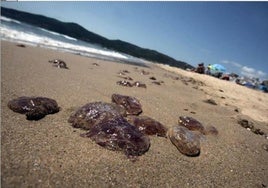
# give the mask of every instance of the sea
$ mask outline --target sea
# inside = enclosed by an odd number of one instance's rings
[[[51,31],[38,27],[21,22],[20,21],[1,16],[1,20],[0,31],[1,40],[13,42],[32,46],[36,46],[75,54],[87,57],[95,58],[110,61],[114,61],[124,63],[146,66],[147,61],[142,59],[131,56],[127,54],[122,53],[107,49],[99,45],[93,44],[76,39],[66,35]]]

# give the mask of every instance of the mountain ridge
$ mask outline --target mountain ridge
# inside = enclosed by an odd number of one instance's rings
[[[173,58],[157,51],[140,47],[136,45],[123,41],[119,39],[113,40],[108,39],[102,36],[88,30],[82,26],[76,23],[70,22],[63,22],[59,20],[42,15],[34,14],[30,13],[7,8],[1,6],[1,15],[10,18],[32,25],[36,26],[55,32],[62,34],[87,42],[99,45],[103,47],[130,55],[139,58],[154,62],[165,64],[176,67],[184,69],[189,68],[194,68],[190,64]]]

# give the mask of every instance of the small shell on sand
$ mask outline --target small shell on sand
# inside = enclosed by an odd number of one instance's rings
[[[116,82],[117,84],[122,86],[131,87],[135,86],[136,87],[147,88],[146,84],[143,83],[139,81],[135,81],[134,83],[131,83],[125,80],[121,81],[118,81]]]
[[[138,156],[143,154],[149,150],[150,145],[150,141],[149,137],[140,132],[137,127],[130,125],[121,115],[116,117],[112,118],[107,121],[99,123],[91,128],[87,133],[80,135],[83,137],[88,137],[90,138],[99,145],[106,148],[111,150],[122,151],[128,156]]]
[[[123,106],[121,107],[125,108],[127,114],[136,115],[140,114],[142,111],[142,107],[139,101],[139,100],[134,97],[126,96],[118,94],[113,94],[111,98],[112,98],[112,102],[113,102],[118,105]]]
[[[146,84],[143,83],[139,81],[137,81],[132,84],[132,85],[136,87],[147,88]]]
[[[119,85],[128,87],[132,87],[132,84],[129,82],[125,80],[121,81],[117,81],[116,83]]]
[[[52,59],[54,60],[49,60],[49,64],[50,63],[54,64],[52,65],[58,68],[70,69],[67,67],[66,61],[65,63],[63,60],[57,59]]]
[[[173,144],[174,144],[181,153],[188,156],[198,156],[200,153],[200,140],[199,136],[194,133],[186,128],[182,126],[174,126],[168,130],[168,136]]]
[[[38,120],[44,117],[49,114],[53,114],[59,112],[60,108],[55,100],[53,99],[48,98],[44,97],[29,97],[23,96],[16,99],[14,99],[8,102],[8,107],[15,112],[23,114],[25,114],[28,120]]]
[[[159,122],[149,117],[145,116],[129,116],[128,115],[127,120],[130,124],[134,125],[143,133],[147,135],[154,135],[162,137],[166,137],[167,132],[167,128]]]
[[[124,116],[126,115],[125,110],[121,107],[117,105],[103,102],[92,102],[94,103],[89,103],[81,107],[75,112],[71,115],[68,121],[68,122],[72,124],[73,127],[77,128],[81,128],[87,130],[91,129],[94,126],[102,122],[113,118],[120,115]]]
[[[204,100],[204,102],[212,105],[217,105],[216,101],[213,99],[206,99],[208,100]]]

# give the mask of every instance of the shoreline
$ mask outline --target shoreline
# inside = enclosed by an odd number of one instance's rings
[[[68,49],[58,48],[54,46],[47,46],[43,44],[39,45],[40,44],[34,44],[30,42],[24,41],[19,41],[19,42],[11,40],[5,39],[0,40],[6,42],[10,43],[14,43],[18,45],[22,44],[23,45],[40,48],[56,51],[63,53],[67,53],[77,55],[84,57],[96,59],[104,61],[108,61],[112,62],[123,63],[140,66],[145,66],[146,68],[146,64],[149,62],[146,60],[137,58],[137,60],[120,58],[118,56],[118,58],[101,54],[97,53],[90,52],[76,51],[72,49]],[[130,55],[122,53],[122,54],[126,56],[130,56]],[[101,48],[100,46],[100,50],[106,50]],[[132,58],[136,59],[135,57]]]
[[[1,166],[1,182],[3,187],[121,187],[259,187],[268,186],[268,152],[263,148],[268,142],[263,136],[257,135],[240,126],[237,122],[240,117],[253,122],[255,127],[268,133],[267,106],[267,94],[261,93],[255,91],[220,80],[174,68],[165,67],[161,65],[149,64],[145,67],[99,60],[37,47],[19,47],[14,43],[1,41]],[[199,157],[188,157],[181,154],[168,139],[154,136],[149,136],[151,144],[150,149],[135,162],[130,161],[122,152],[111,151],[101,147],[90,140],[79,136],[85,131],[78,129],[74,129],[67,121],[73,111],[84,104],[97,101],[110,102],[112,93],[133,96],[140,100],[144,115],[156,119],[168,128],[178,124],[179,116],[190,116],[198,120],[205,126],[214,126],[219,131],[219,136],[207,136],[201,143],[201,152]],[[21,96],[42,96],[55,99],[61,108],[60,112],[46,117],[38,121],[27,121],[25,116],[11,111],[7,106],[8,101]],[[146,88],[120,86],[115,82],[123,80],[122,76],[130,76],[135,81],[146,83]],[[52,59],[61,59],[67,63],[68,70],[57,68],[47,62]],[[213,99],[218,105],[213,105],[203,102],[208,99]],[[160,85],[154,84],[151,76],[160,81]],[[118,74],[125,70],[129,72],[124,75]]]

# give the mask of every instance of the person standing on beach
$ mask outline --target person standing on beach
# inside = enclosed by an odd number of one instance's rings
[[[207,69],[207,70],[206,74],[211,75],[211,64],[208,64]]]

